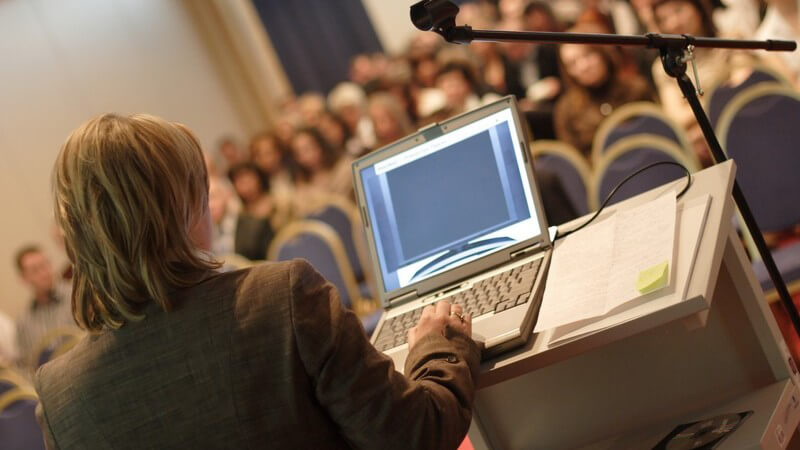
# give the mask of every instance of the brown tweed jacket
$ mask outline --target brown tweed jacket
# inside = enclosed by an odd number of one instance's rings
[[[337,448],[402,449],[421,448],[456,448],[468,429],[480,352],[473,341],[462,335],[451,336],[429,335],[420,340],[408,357],[404,376],[394,370],[392,362],[371,346],[356,316],[341,307],[337,292],[308,263],[299,260],[286,263],[266,264],[245,270],[215,275],[197,286],[174,293],[178,307],[168,314],[149,306],[146,320],[84,338],[72,351],[40,368],[34,380],[41,399],[37,414],[49,449],[113,449],[287,448],[310,449]]]

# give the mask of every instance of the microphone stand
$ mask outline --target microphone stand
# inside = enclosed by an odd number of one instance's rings
[[[707,143],[716,164],[722,163],[728,159],[698,98],[696,89],[687,75],[687,62],[694,64],[693,50],[698,48],[760,49],[772,51],[793,51],[798,47],[794,41],[769,40],[738,40],[650,33],[643,36],[602,34],[547,32],[529,32],[482,30],[475,30],[468,26],[455,26],[455,18],[460,8],[448,0],[423,0],[411,6],[410,13],[412,21],[416,27],[424,31],[430,30],[439,34],[449,43],[468,44],[473,41],[499,42],[504,41],[520,41],[534,43],[559,43],[626,46],[634,46],[658,49],[663,67],[668,75],[675,78],[683,94],[688,101]],[[796,333],[800,336],[800,316],[792,300],[786,285],[740,188],[735,179],[732,195],[784,306],[788,313]]]

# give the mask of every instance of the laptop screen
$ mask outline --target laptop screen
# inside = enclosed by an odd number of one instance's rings
[[[392,291],[456,268],[476,259],[540,235],[541,231],[523,157],[510,107],[361,169],[360,176],[385,291]]]

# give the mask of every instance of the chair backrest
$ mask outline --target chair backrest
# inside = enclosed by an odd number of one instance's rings
[[[736,95],[724,109],[718,122],[717,133],[721,143],[728,155],[737,162],[737,180],[762,231],[779,231],[800,223],[800,208],[797,198],[800,191],[800,177],[797,172],[800,167],[800,93],[790,88],[773,84],[763,83],[749,88]]]
[[[589,213],[588,189],[591,178],[591,170],[587,160],[571,145],[559,141],[547,140],[537,140],[530,143],[530,150],[535,161],[535,166],[551,172],[559,179],[575,210],[580,216]]]
[[[659,105],[649,102],[632,102],[618,108],[600,124],[593,140],[592,153],[592,162],[596,165],[604,154],[616,143],[628,137],[645,134],[659,136],[675,143],[679,148],[691,149],[687,136],[684,131],[665,115],[662,109]]]
[[[342,303],[347,307],[354,308],[356,303],[361,301],[355,277],[349,264],[344,246],[335,231],[328,225],[319,221],[306,220],[292,222],[283,227],[273,241],[268,251],[269,260],[284,261],[299,258],[305,259],[311,263],[317,271],[335,286],[339,292]]]
[[[35,357],[34,363],[36,368],[59,356],[65,353],[75,345],[85,333],[81,330],[71,327],[60,327],[50,331],[40,339],[33,354]]]
[[[687,152],[679,147],[673,142],[658,136],[643,135],[630,137],[616,143],[603,157],[596,167],[590,190],[590,201],[593,209],[597,209],[607,196],[620,181],[637,170],[649,164],[661,161],[671,161],[681,163],[692,172],[696,171],[699,167],[696,161],[687,155]],[[629,198],[684,176],[685,172],[678,167],[665,165],[649,169],[628,181],[615,195],[610,204]]]
[[[341,198],[336,200],[332,200],[316,211],[306,217],[306,219],[319,221],[328,225],[336,232],[343,244],[349,261],[357,280],[364,280],[364,269],[357,250],[354,235],[354,226],[352,213],[351,211],[354,206],[343,204],[347,201]]]
[[[743,82],[735,86],[722,84],[709,93],[706,108],[711,125],[716,127],[723,110],[737,94],[751,87],[764,83],[768,83],[781,86],[780,80],[776,79],[771,73],[758,70],[754,70]]]
[[[45,450],[43,437],[35,416],[35,409],[38,402],[35,393],[21,390],[15,390],[0,396],[0,447],[6,449]]]

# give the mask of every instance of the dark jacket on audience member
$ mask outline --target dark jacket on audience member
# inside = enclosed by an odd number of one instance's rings
[[[277,264],[269,263],[244,270],[215,275],[194,287],[174,292],[178,307],[167,314],[151,303],[142,322],[129,323],[117,330],[87,336],[73,350],[39,369],[34,383],[42,401],[36,412],[50,449],[117,448],[121,449],[248,448],[456,448],[469,426],[479,351],[474,342],[461,334],[449,337],[430,334],[422,338],[408,355],[404,376],[394,370],[392,362],[371,346],[356,316],[342,308],[336,290],[303,260]]]

